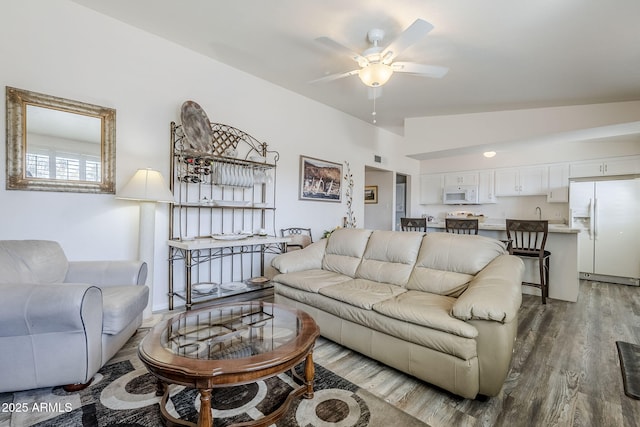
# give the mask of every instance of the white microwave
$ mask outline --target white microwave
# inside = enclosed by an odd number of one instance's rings
[[[478,187],[474,185],[458,185],[456,186],[448,186],[444,188],[443,193],[443,204],[478,204]]]

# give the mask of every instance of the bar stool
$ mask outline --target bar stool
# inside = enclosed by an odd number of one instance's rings
[[[517,256],[530,259],[538,257],[540,279],[540,283],[522,282],[523,285],[533,286],[541,289],[542,299],[542,303],[546,305],[546,299],[548,295],[549,278],[550,252],[545,250],[545,246],[548,233],[548,220],[526,220],[506,219],[506,227],[507,239],[511,242],[512,246],[511,253]]]
[[[414,231],[427,232],[427,218],[401,218],[401,231]]]
[[[478,234],[478,219],[476,219],[445,218],[445,231],[449,233],[460,234]]]

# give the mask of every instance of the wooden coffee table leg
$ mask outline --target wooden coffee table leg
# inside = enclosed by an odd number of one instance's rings
[[[307,354],[305,365],[305,377],[306,391],[303,396],[308,399],[313,398],[314,394],[314,389],[313,384],[314,386],[315,369],[313,360],[312,351]]]
[[[165,385],[164,382],[159,379],[157,379],[156,386],[156,396],[163,396],[166,390],[165,387],[169,387]]]
[[[201,403],[197,427],[213,427],[213,420],[211,414],[211,389],[199,389],[200,395],[200,399]]]

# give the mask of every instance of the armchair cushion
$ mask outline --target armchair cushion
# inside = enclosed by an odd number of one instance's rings
[[[53,241],[37,240],[6,240],[0,242],[0,283],[30,283],[34,284],[57,283],[63,282],[68,268],[68,261],[62,249],[58,243]]]
[[[117,334],[123,330],[130,324],[142,313],[146,306],[148,301],[149,288],[146,286],[140,286],[122,285],[120,286],[110,286],[102,288],[103,298],[103,325],[102,332],[108,334],[113,335]]]

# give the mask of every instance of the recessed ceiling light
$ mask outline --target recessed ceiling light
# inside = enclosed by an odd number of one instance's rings
[[[494,151],[487,151],[483,153],[484,157],[489,158],[491,158],[495,156],[496,154],[496,152]]]

